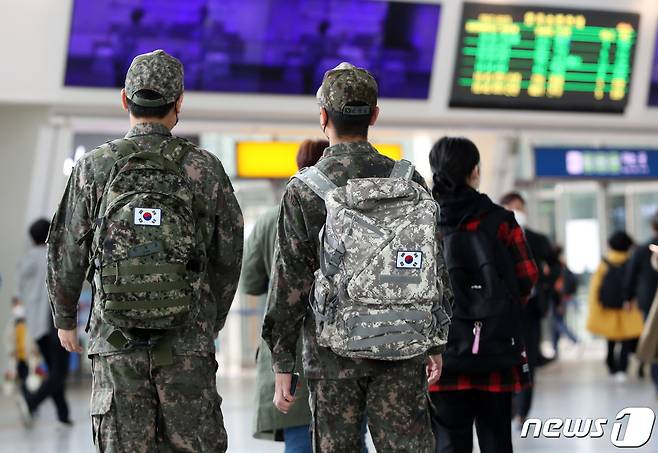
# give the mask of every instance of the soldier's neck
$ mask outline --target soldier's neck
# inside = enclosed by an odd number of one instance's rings
[[[130,116],[130,127],[132,128],[139,124],[143,124],[147,123],[152,124],[160,124],[164,126],[171,131],[176,124],[176,117],[171,118],[171,115],[168,115],[164,118],[137,118],[131,115]]]
[[[362,136],[346,136],[338,137],[330,135],[329,138],[330,146],[341,144],[355,143],[359,142],[368,141],[367,135],[366,137]]]

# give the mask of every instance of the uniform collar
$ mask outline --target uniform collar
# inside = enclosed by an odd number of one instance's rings
[[[365,153],[372,154],[377,153],[377,151],[369,142],[365,141],[360,141],[358,142],[342,143],[328,147],[323,153],[323,157],[334,157],[349,154]]]
[[[138,136],[152,135],[156,135],[171,136],[171,132],[167,127],[160,123],[138,123],[126,134],[125,138],[130,138]]]

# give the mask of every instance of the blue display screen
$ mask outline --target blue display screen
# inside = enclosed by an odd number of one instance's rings
[[[535,161],[535,177],[540,178],[578,178],[583,179],[600,178],[604,179],[653,178],[658,177],[658,149],[642,148],[570,148],[536,147],[534,151]]]
[[[160,48],[179,58],[185,66],[185,89],[190,90],[247,93],[296,94],[315,94],[325,71],[344,61],[369,69],[379,81],[381,97],[428,99],[441,6],[434,4],[361,0],[169,0],[78,0],[74,3],[64,85],[80,87],[123,87],[126,72],[134,56]]]

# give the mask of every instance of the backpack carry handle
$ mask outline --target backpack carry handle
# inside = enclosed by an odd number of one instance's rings
[[[412,179],[415,170],[415,166],[409,161],[404,159],[399,161],[396,161],[393,169],[389,177],[392,178],[398,178],[403,179],[408,181]]]

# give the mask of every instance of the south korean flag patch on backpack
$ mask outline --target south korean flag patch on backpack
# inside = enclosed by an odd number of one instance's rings
[[[155,208],[138,208],[140,207],[134,209],[134,225],[153,226],[161,226],[161,209]]]
[[[419,251],[402,251],[397,253],[396,268],[401,269],[421,269],[423,260],[423,253]]]

